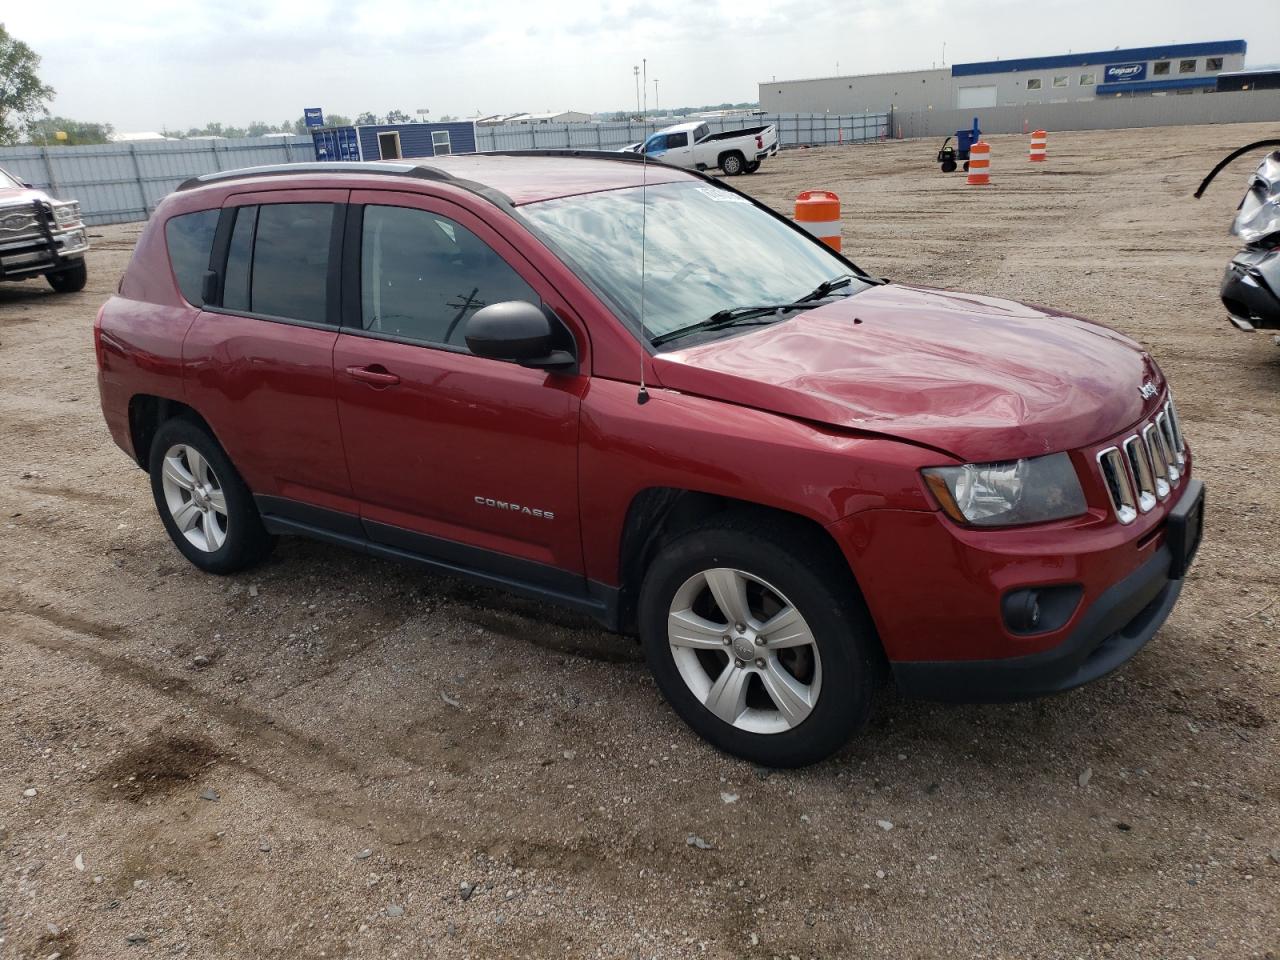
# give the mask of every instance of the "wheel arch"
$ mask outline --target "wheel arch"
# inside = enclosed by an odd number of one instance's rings
[[[189,419],[203,427],[217,440],[217,436],[208,422],[193,408],[179,400],[148,394],[137,394],[130,398],[128,409],[128,419],[131,445],[133,449],[133,458],[143,470],[147,470],[151,445],[156,433],[164,422],[178,418]]]
[[[811,540],[832,567],[843,572],[854,595],[861,601],[861,591],[855,574],[830,531],[816,519],[791,511],[747,500],[681,488],[651,487],[637,492],[628,507],[620,540],[618,604],[618,622],[621,633],[633,634],[637,631],[638,597],[647,570],[658,550],[673,539],[718,515],[737,518],[748,516],[765,531],[778,536],[802,537]]]
[[[723,168],[723,164],[726,158],[736,156],[742,163],[745,168],[746,158],[742,151],[738,149],[729,149],[721,152],[717,158],[717,165]]]

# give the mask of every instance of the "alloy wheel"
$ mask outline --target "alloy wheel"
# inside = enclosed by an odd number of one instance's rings
[[[671,653],[679,674],[695,698],[711,713],[737,729],[756,734],[782,733],[801,725],[817,704],[821,688],[821,661],[815,637],[799,610],[774,586],[746,571],[730,568],[712,568],[695,573],[677,590],[670,605],[667,630]]]
[[[175,444],[166,451],[163,462],[162,485],[165,501],[176,527],[190,543],[202,551],[212,553],[221,548],[226,541],[228,529],[228,517],[225,492],[216,474],[204,456],[192,446],[185,444]]]

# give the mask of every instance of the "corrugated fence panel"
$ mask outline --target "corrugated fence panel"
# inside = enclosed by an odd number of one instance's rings
[[[310,136],[229,140],[150,141],[75,147],[20,146],[0,148],[0,165],[17,177],[62,198],[80,200],[87,223],[96,224],[145,219],[167,193],[189,177],[225,169],[314,160],[315,152]],[[1280,115],[1280,91],[1255,91],[1184,96],[1120,98],[1096,102],[913,113],[851,115],[791,114],[710,118],[706,122],[715,133],[773,123],[783,147],[864,143],[896,136],[941,136],[968,125],[976,112],[985,131],[1011,133],[1041,126],[1049,130],[1088,129],[1273,120]],[[659,123],[619,122],[615,123],[484,126],[474,127],[477,151],[566,148],[616,150],[671,124],[674,118]],[[464,130],[457,130],[455,151],[462,152]]]
[[[145,141],[74,147],[25,146],[0,148],[0,165],[19,178],[62,198],[79,200],[87,223],[94,224],[136,221],[147,218],[162,198],[190,177],[222,170],[315,160],[315,149],[311,137],[285,137],[208,140]],[[644,140],[649,134],[679,121],[673,118],[658,122],[617,122],[577,124],[541,124],[474,127],[476,150],[568,149],[615,150]],[[843,116],[787,114],[783,115],[712,118],[706,121],[714,133],[769,124],[776,125],[782,146],[865,142],[886,137],[889,123],[888,115]],[[403,131],[412,133],[448,125],[455,153],[468,147],[472,124],[398,125],[389,128]]]
[[[314,160],[311,138],[288,137],[215,140],[155,141],[64,147],[25,146],[0,148],[0,165],[24,182],[48,191],[57,198],[79,200],[87,224],[99,224],[145,220],[163,197],[188,178],[210,172],[252,166]]]

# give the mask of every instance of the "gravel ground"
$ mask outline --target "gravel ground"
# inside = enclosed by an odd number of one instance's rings
[[[1277,750],[1280,536],[1280,352],[1269,337],[1234,332],[1215,299],[1219,276],[1235,245],[1225,232],[1251,162],[1242,161],[1198,203],[1189,194],[1226,149],[1275,131],[1259,125],[1050,135],[1048,165],[1027,164],[1024,137],[994,137],[993,187],[973,188],[936,170],[934,141],[786,153],[737,183],[787,212],[798,189],[831,188],[843,197],[846,251],[887,277],[1037,300],[1111,323],[1148,345],[1171,379],[1210,499],[1206,539],[1179,606],[1157,638],[1119,674],[1067,696],[1016,706],[951,707],[889,699],[864,735],[833,760],[805,771],[769,773],[715,753],[688,732],[661,701],[634,647],[562,612],[316,544],[286,539],[265,567],[227,579],[199,574],[167,543],[143,477],[110,442],[97,405],[89,325],[124,267],[139,227],[96,228],[87,292],[55,297],[40,282],[0,287],[0,958],[299,957],[885,957],[1272,957],[1280,952],[1280,769]]]

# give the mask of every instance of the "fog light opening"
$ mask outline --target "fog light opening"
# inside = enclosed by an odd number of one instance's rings
[[[1017,635],[1031,635],[1051,632],[1062,628],[1070,619],[1079,603],[1083,590],[1078,584],[1018,588],[1006,594],[1001,603],[1003,620],[1008,631]]]

